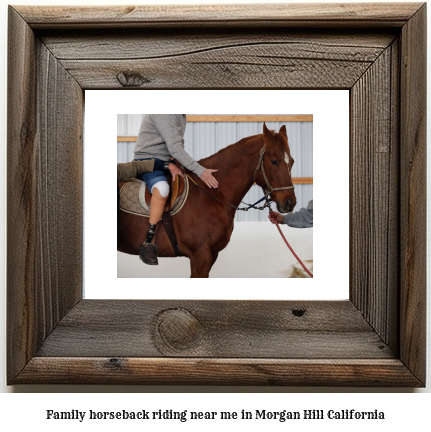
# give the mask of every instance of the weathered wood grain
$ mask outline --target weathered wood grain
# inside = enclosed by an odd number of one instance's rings
[[[318,4],[291,3],[285,4],[235,5],[223,5],[139,6],[99,7],[53,7],[41,8],[29,6],[19,8],[20,13],[26,21],[34,28],[63,28],[67,27],[82,28],[88,27],[92,28],[133,27],[179,27],[195,26],[199,21],[199,27],[203,27],[212,25],[221,28],[225,26],[246,27],[268,26],[278,24],[288,27],[334,27],[338,28],[358,26],[365,27],[402,27],[406,21],[418,10],[420,3],[398,3]]]
[[[243,35],[220,32],[215,39],[206,33],[176,33],[174,39],[172,33],[148,34],[141,32],[133,37],[119,34],[104,43],[99,35],[86,35],[54,41],[52,37],[44,36],[43,40],[52,52],[57,53],[63,65],[75,78],[83,88],[223,88],[267,87],[272,88],[306,88],[312,81],[317,88],[350,88],[372,64],[395,36],[394,32],[366,35],[342,34],[338,40],[333,34],[317,35],[312,33],[274,32],[253,31]],[[113,47],[109,54],[106,50],[107,43]]]
[[[44,321],[43,337],[46,337],[62,318],[82,296],[83,224],[83,111],[84,105],[83,90],[42,43],[37,42],[38,91],[37,95],[38,117],[37,156],[35,163],[35,183],[38,201],[36,227],[37,231],[36,246],[35,290],[39,293],[37,298],[38,310]]]
[[[426,341],[426,242],[427,235],[426,224],[426,180],[427,175],[426,158],[426,31],[426,4],[422,7],[403,28],[401,40],[401,116],[402,120],[401,127],[400,180],[400,219],[401,232],[400,251],[401,303],[400,352],[401,358],[417,377],[424,382],[426,371],[425,356],[423,352]]]
[[[387,180],[388,188],[386,196],[389,198],[386,210],[388,210],[387,219],[388,219],[386,228],[388,237],[387,250],[386,254],[387,258],[387,286],[384,305],[387,325],[385,333],[386,334],[385,341],[392,347],[393,351],[399,353],[400,346],[399,341],[400,314],[399,309],[400,304],[399,293],[399,289],[393,288],[400,286],[399,255],[400,212],[399,205],[400,167],[399,163],[400,157],[400,85],[400,77],[401,71],[399,66],[400,52],[400,42],[398,38],[390,47],[392,60],[390,73],[391,77],[390,98],[390,104],[391,108],[390,115],[391,120],[390,133],[391,153],[388,163],[388,172]]]
[[[339,89],[349,89],[360,77],[370,64],[362,64],[359,71],[357,64],[345,63],[341,73],[339,63],[325,61],[315,64],[313,60],[279,61],[274,62],[271,58],[265,61],[260,59],[255,63],[245,63],[243,59],[239,61],[230,52],[226,52],[222,61],[215,59],[213,64],[207,56],[201,55],[192,56],[187,62],[181,59],[138,61],[88,61],[84,62],[74,61],[64,61],[64,66],[76,79],[85,90],[93,90],[110,88],[115,89],[243,89],[273,89],[278,88],[296,90],[309,88],[309,82],[316,82],[317,89],[333,89],[340,85]],[[253,61],[253,53],[250,53],[250,60]]]
[[[182,7],[46,8],[9,8],[8,103],[8,383],[141,383],[423,386],[425,381],[425,92],[425,5],[391,4]],[[91,88],[347,88],[351,90],[350,192],[350,302],[214,302],[162,300],[158,302],[82,301],[82,145],[83,89]],[[111,28],[113,36],[103,41],[99,28]]]
[[[65,383],[74,384],[78,383],[95,384],[154,384],[223,385],[262,385],[271,386],[275,385],[296,386],[345,386],[350,387],[354,384],[358,386],[381,387],[416,387],[422,385],[399,360],[341,360],[336,359],[316,360],[296,360],[280,359],[276,360],[254,359],[221,359],[133,358],[44,358],[34,357],[18,379],[16,383]]]
[[[8,356],[8,376],[15,376],[34,355],[52,329],[82,296],[82,175],[83,91],[76,82],[38,40],[34,38],[31,30],[14,10],[9,9],[9,52],[8,145]]]
[[[250,53],[249,63],[245,62],[244,57],[247,49],[242,49],[241,61],[230,49],[223,53],[219,53],[220,59],[213,58],[211,60],[205,55],[193,55],[185,61],[181,59],[139,61],[135,60],[109,61],[64,61],[64,66],[77,80],[84,89],[103,89],[107,87],[118,89],[179,89],[183,88],[210,89],[266,88],[303,89],[307,88],[310,82],[315,80],[319,89],[333,89],[339,83],[342,89],[348,89],[354,84],[370,64],[363,64],[360,71],[356,64],[347,63],[343,65],[343,73],[340,73],[340,64],[332,62],[320,62],[315,69],[313,60],[305,61],[273,60],[274,57],[266,59],[254,59],[260,53]]]
[[[350,213],[351,258],[350,262],[351,298],[384,341],[388,341],[388,330],[396,325],[397,312],[393,302],[388,301],[393,293],[392,287],[397,285],[398,265],[393,255],[398,243],[397,232],[398,181],[396,173],[391,170],[398,159],[397,147],[398,143],[391,131],[393,120],[397,115],[399,104],[392,99],[392,86],[397,85],[391,81],[393,64],[398,62],[391,45],[372,65],[351,90],[351,142],[350,185],[351,202]]]
[[[8,48],[8,100],[7,155],[8,173],[7,206],[7,309],[8,324],[7,333],[8,376],[16,376],[35,354],[37,341],[35,334],[34,322],[36,314],[36,294],[33,288],[33,276],[36,264],[35,246],[36,242],[35,215],[37,208],[37,197],[35,191],[35,175],[36,107],[36,73],[35,69],[36,43],[32,31],[21,17],[13,9],[9,9]]]
[[[278,44],[287,45],[289,49],[283,49],[279,55],[283,58],[314,58],[320,60],[359,61],[374,61],[396,36],[394,28],[376,33],[370,32],[358,33],[347,29],[343,32],[323,31],[317,32],[284,28],[250,29],[240,31],[233,29],[218,32],[196,28],[188,30],[157,30],[144,30],[112,31],[108,34],[104,31],[71,31],[62,33],[61,37],[53,35],[51,31],[39,32],[40,38],[58,60],[81,60],[90,59],[94,60],[115,59],[136,60],[184,56],[208,51],[249,46],[255,46],[263,51],[262,56],[271,54],[265,52],[265,46]]]
[[[362,315],[349,301],[339,302],[257,302],[243,301],[239,302],[207,301],[104,301],[86,300],[81,302],[68,314],[48,337],[37,356],[60,357],[87,357],[93,355],[97,357],[121,356],[130,357],[156,357],[161,355],[197,357],[251,358],[390,358],[394,355],[364,319]],[[198,322],[201,329],[199,339],[192,345],[179,348],[172,346],[155,327],[160,311],[182,314],[186,312]],[[175,330],[180,335],[185,331],[182,318]]]

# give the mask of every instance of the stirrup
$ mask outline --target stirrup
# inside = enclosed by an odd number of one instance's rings
[[[146,264],[149,265],[158,265],[158,253],[157,246],[154,244],[144,242],[141,246],[139,255],[141,260]]]

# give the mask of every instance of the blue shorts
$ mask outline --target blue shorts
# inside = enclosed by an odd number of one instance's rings
[[[152,193],[153,186],[157,183],[161,181],[164,181],[168,183],[166,172],[163,170],[155,170],[155,171],[148,173],[146,173],[139,175],[139,178],[143,180],[146,184],[150,193]],[[151,160],[153,159],[158,160],[160,159],[152,158],[147,158],[143,159],[135,159],[138,160]],[[160,160],[163,164],[165,161]]]

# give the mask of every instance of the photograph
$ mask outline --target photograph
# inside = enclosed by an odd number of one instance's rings
[[[306,278],[312,277],[313,253],[313,115],[252,115],[118,114],[117,119],[117,154],[119,190],[118,235],[118,277],[217,277]],[[290,243],[279,242],[279,233],[275,227],[281,224]],[[291,246],[299,259],[284,247]],[[157,259],[161,257],[185,257],[180,259]],[[136,256],[146,265],[139,265]]]
[[[349,256],[349,97],[348,91],[234,90],[181,90],[86,91],[84,143],[84,223],[85,299],[190,299],[343,300],[348,298]],[[104,146],[103,156],[117,165],[116,199],[112,190],[95,181],[93,168],[100,162],[100,142],[111,142],[111,147]],[[227,98],[230,107],[244,114],[206,114],[211,108],[220,113],[225,109]],[[169,114],[170,110],[191,109],[200,107],[198,114]],[[331,202],[333,210],[326,212],[328,185],[334,185]],[[322,291],[321,285],[335,270],[338,278]],[[157,279],[158,290],[146,290],[147,281]],[[275,281],[264,293],[259,286],[266,279]],[[316,210],[320,222],[314,228],[314,202],[322,205]],[[162,114],[142,114],[144,106]],[[248,290],[242,289],[238,279],[247,279]],[[249,110],[253,105],[261,107],[261,115]],[[335,107],[327,111],[328,96]],[[130,114],[118,114],[119,110],[127,110]],[[325,143],[331,135],[330,147]],[[112,235],[114,225],[118,236]]]

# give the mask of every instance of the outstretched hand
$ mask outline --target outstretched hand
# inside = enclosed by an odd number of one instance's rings
[[[184,176],[183,172],[175,165],[176,164],[170,163],[168,167],[170,172],[172,176],[173,181],[175,181],[176,177],[176,175],[178,175],[182,177],[184,177]]]
[[[218,183],[214,176],[212,174],[213,172],[217,172],[219,170],[211,169],[205,169],[200,178],[209,188],[216,188],[218,187]]]
[[[268,217],[271,222],[271,223],[275,224],[278,222],[280,225],[283,221],[283,217],[280,213],[273,211],[271,211]]]

